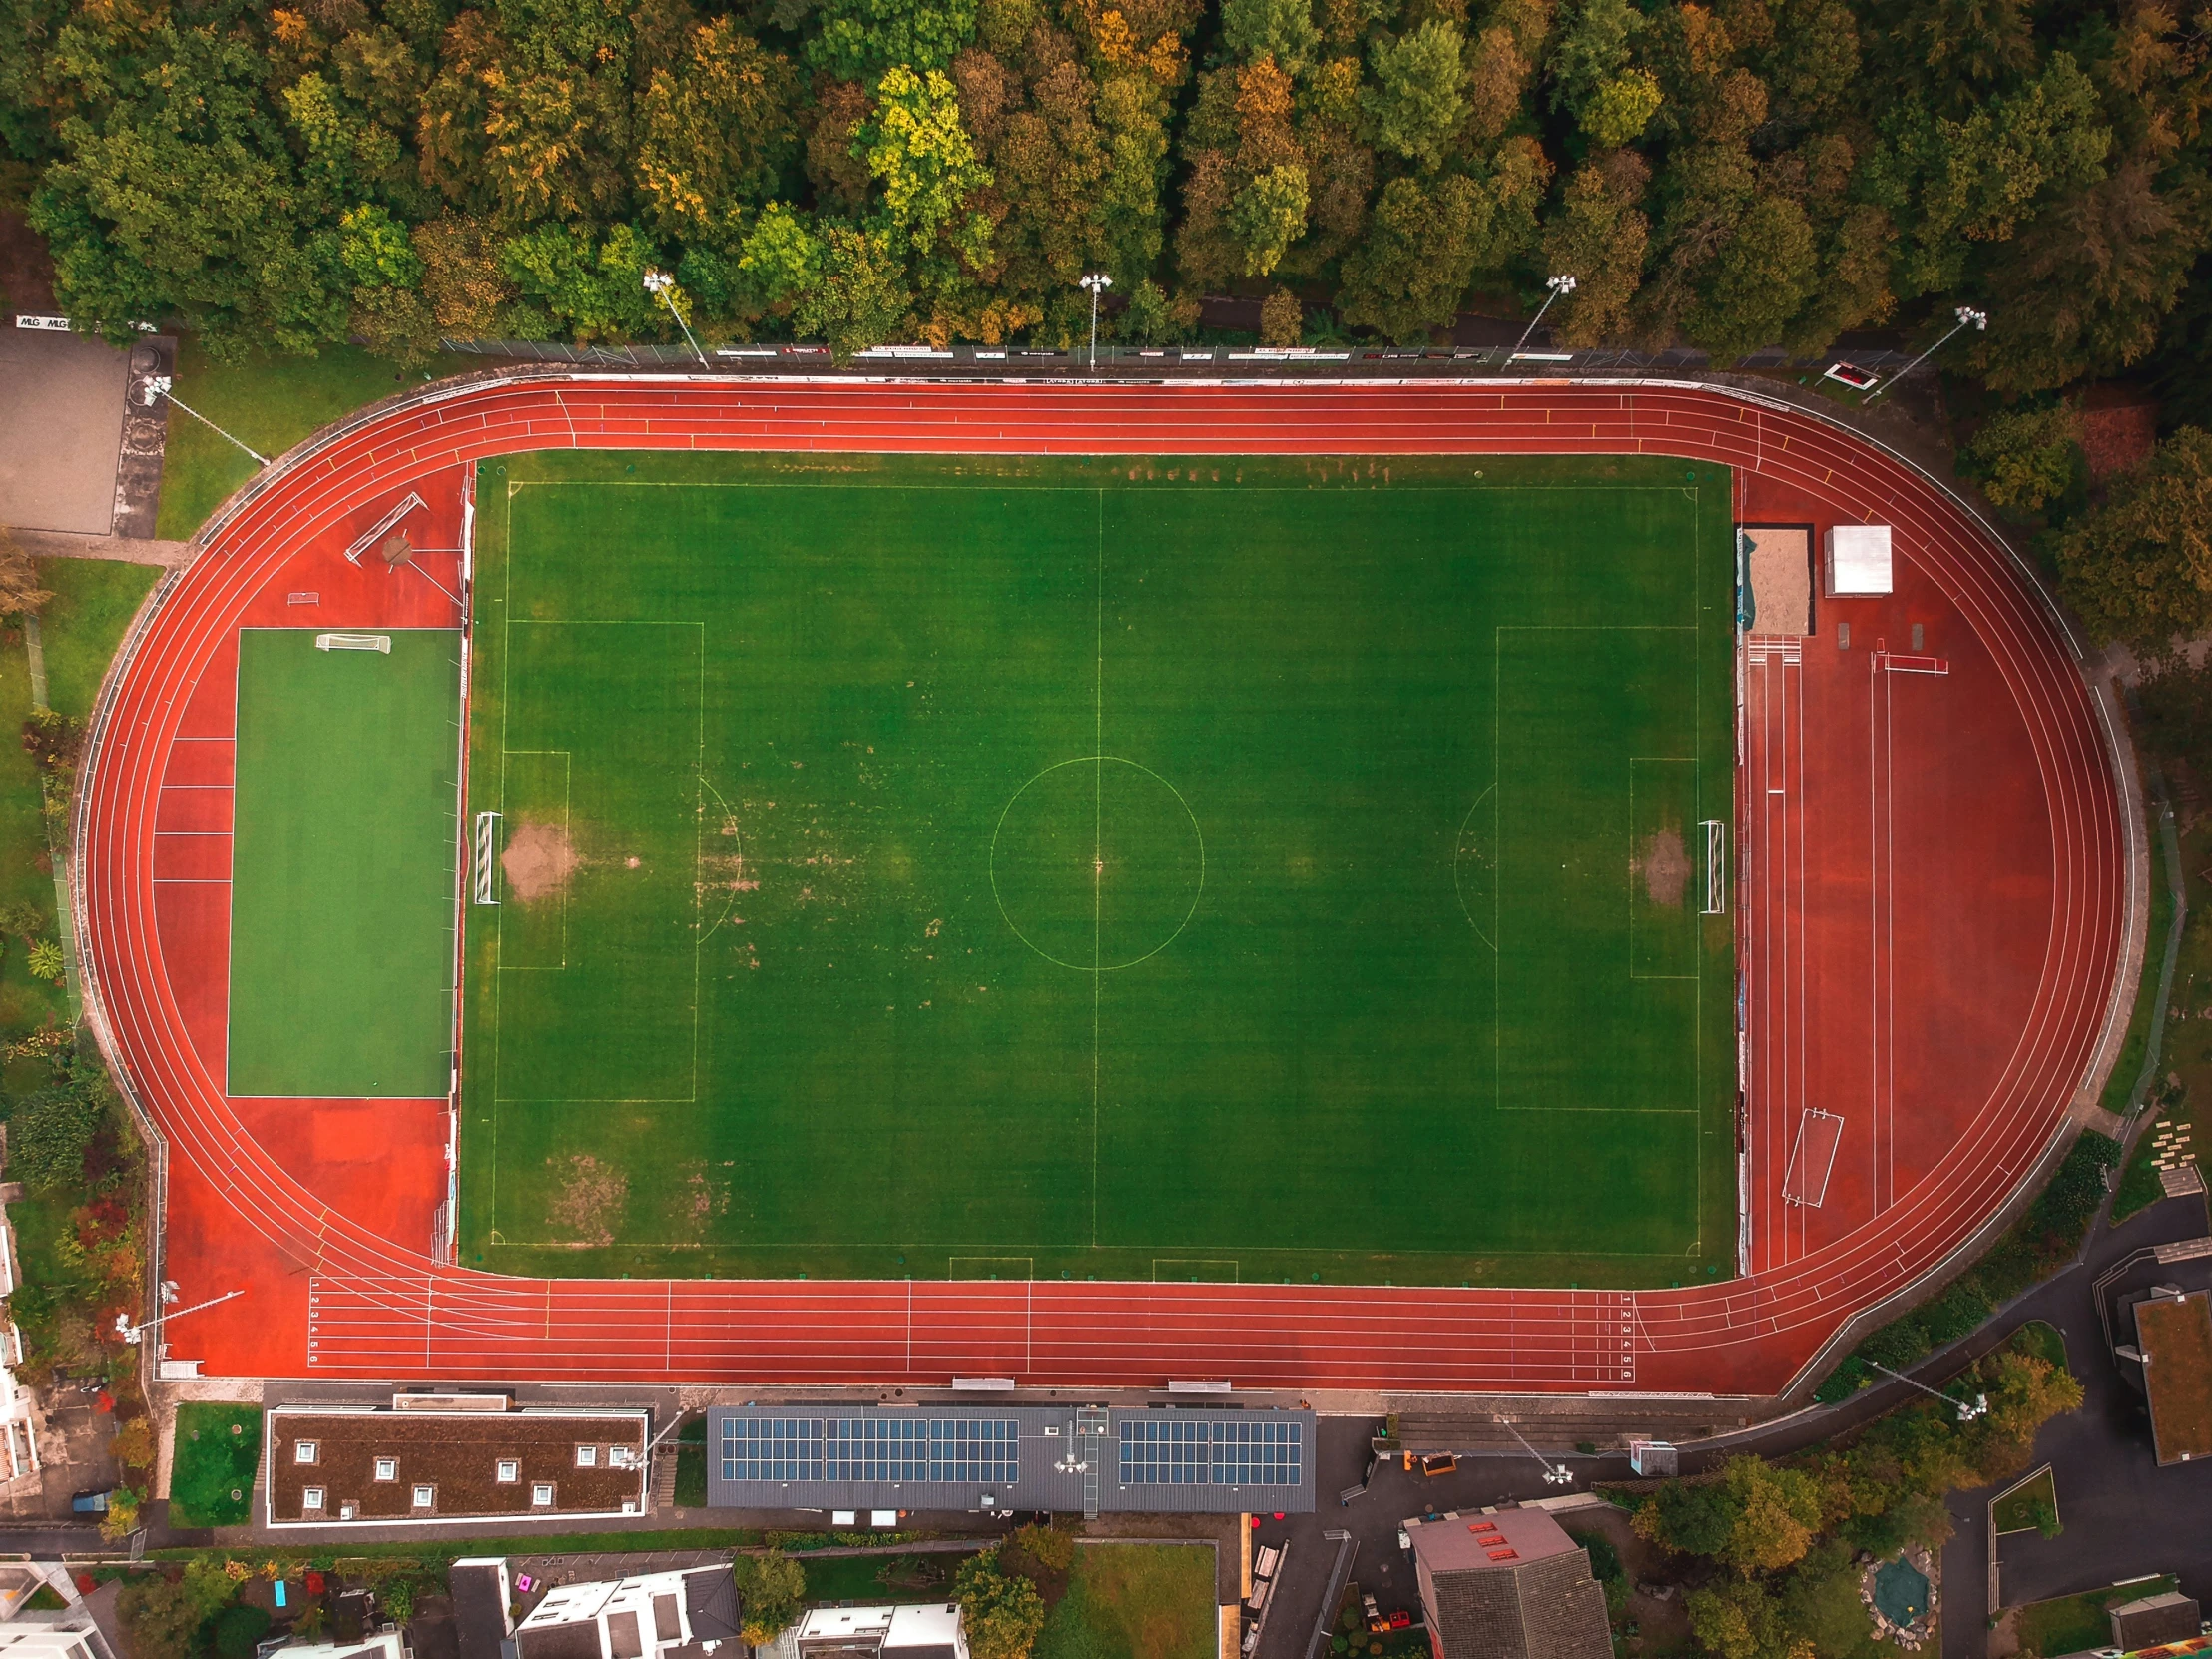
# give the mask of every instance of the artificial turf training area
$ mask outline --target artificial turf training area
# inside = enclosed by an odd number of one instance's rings
[[[1725,1274],[1734,1258],[1731,918],[1706,914],[1706,821],[1733,817],[1731,475],[1659,459],[1124,460],[574,454],[509,458],[480,468],[468,812],[497,812],[497,904],[467,910],[460,1241],[464,1263],[543,1273],[1662,1285]]]
[[[251,628],[240,631],[232,868],[229,1093],[244,1096],[443,1098],[451,1084],[453,913],[461,635],[446,629],[391,630],[389,652],[316,650],[313,630]]]

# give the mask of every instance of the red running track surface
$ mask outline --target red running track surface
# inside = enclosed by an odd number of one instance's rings
[[[1783,1390],[1848,1319],[1937,1267],[1974,1233],[2050,1152],[2107,1042],[2130,940],[2131,842],[2104,718],[2048,605],[1970,514],[1916,470],[1812,415],[1705,388],[1672,385],[1013,386],[652,379],[546,373],[438,388],[359,418],[289,456],[204,535],[200,553],[136,631],[105,692],[80,808],[79,917],[97,1020],[129,1084],[172,1147],[167,1270],[191,1300],[242,1284],[251,1292],[180,1327],[172,1346],[214,1374],[393,1378],[942,1383],[953,1375],[1011,1376],[1028,1385],[1155,1385],[1172,1377],[1261,1386],[1770,1394]],[[444,1103],[235,1101],[224,1090],[231,681],[240,626],[452,624],[452,558],[425,552],[416,571],[349,568],[339,551],[411,488],[431,505],[409,527],[420,547],[451,547],[469,467],[484,456],[565,447],[1189,454],[1653,453],[1737,467],[1741,521],[1895,525],[1901,580],[1890,599],[1821,603],[1818,635],[1746,666],[1738,885],[1747,1011],[1748,1276],[1665,1291],[1478,1290],[1298,1286],[518,1280],[433,1262],[431,1220],[445,1189]],[[1810,1108],[1835,1153],[1811,1204],[1787,1167]],[[1946,677],[1893,673],[1916,621]]]

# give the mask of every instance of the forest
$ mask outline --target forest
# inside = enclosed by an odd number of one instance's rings
[[[0,0],[0,178],[52,249],[60,306],[114,330],[148,316],[185,321],[219,354],[357,338],[406,362],[448,337],[614,341],[676,337],[643,274],[672,273],[673,300],[705,339],[826,339],[842,355],[884,340],[1071,343],[1089,327],[1084,273],[1112,276],[1107,337],[1169,344],[1195,331],[1203,295],[1257,297],[1267,338],[1423,340],[1464,309],[1527,316],[1556,273],[1578,282],[1547,319],[1565,344],[1694,344],[1726,360],[1774,344],[1809,357],[1856,329],[1928,338],[1957,303],[1985,309],[1988,329],[1955,345],[1956,366],[2010,398],[2156,364],[2174,417],[2194,418],[2212,311],[2191,279],[2212,234],[2205,125],[2212,15],[2171,0]]]

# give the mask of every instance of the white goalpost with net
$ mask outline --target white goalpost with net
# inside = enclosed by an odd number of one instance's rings
[[[316,649],[323,652],[342,651],[369,651],[389,655],[391,650],[390,636],[385,634],[331,633],[316,634],[313,644]]]
[[[1701,822],[1705,832],[1705,894],[1702,910],[1703,914],[1723,914],[1727,908],[1727,841],[1725,820],[1706,820]]]
[[[494,811],[481,811],[475,816],[472,900],[475,905],[496,905],[495,870],[501,813]]]

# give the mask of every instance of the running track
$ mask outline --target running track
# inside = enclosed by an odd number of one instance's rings
[[[251,1294],[177,1334],[176,1352],[205,1354],[208,1370],[332,1378],[944,1383],[953,1375],[1010,1375],[1026,1385],[1141,1385],[1192,1377],[1298,1388],[1780,1393],[1845,1323],[1953,1255],[2053,1149],[2079,1096],[2111,1058],[2111,1024],[2129,959],[2132,847],[2109,733],[2051,610],[1968,513],[1915,470],[1814,416],[1698,387],[1654,384],[1012,386],[653,378],[536,372],[397,399],[295,450],[205,530],[194,562],[141,621],[104,690],[78,808],[78,918],[93,1015],[133,1094],[166,1135],[172,1160],[171,1267],[190,1301],[242,1281]],[[156,880],[157,830],[203,677],[231,661],[242,619],[266,620],[310,547],[342,589],[335,550],[407,489],[452,502],[477,458],[566,447],[1188,454],[1654,453],[1738,467],[1741,518],[1893,523],[1909,583],[1978,671],[1938,682],[1922,720],[1952,735],[1950,766],[1998,757],[1990,813],[2028,828],[1986,843],[1988,899],[1922,951],[1904,951],[1860,888],[1916,864],[1913,842],[1844,882],[1827,921],[1805,885],[1803,805],[1781,788],[1745,802],[1739,836],[1766,881],[1761,836],[1798,847],[1798,884],[1738,890],[1802,907],[1796,969],[1747,933],[1753,1051],[1803,1040],[1804,944],[1848,933],[1861,912],[1877,995],[1844,1046],[1890,1043],[1937,1081],[1914,1160],[1840,1187],[1818,1230],[1776,1199],[1793,1097],[1754,1063],[1752,1273],[1727,1283],[1640,1292],[1114,1284],[550,1281],[505,1278],[433,1263],[425,1230],[398,1223],[226,1097],[221,1052],[198,1040],[227,972],[227,918],[208,932]],[[1985,964],[2002,1030],[1961,1029],[1948,1073],[1944,1031],[1896,1020],[1897,1006],[1969,1006]],[[1789,780],[1826,750],[1816,729],[1793,759],[1774,750],[1780,719],[1746,731],[1746,760]],[[1920,830],[1925,849],[1983,856],[1972,823],[1938,815]],[[406,1140],[399,1114],[335,1105]],[[1844,673],[1807,640],[1805,679]],[[1848,661],[1861,700],[1871,639]]]

